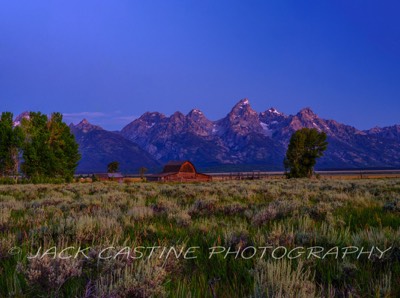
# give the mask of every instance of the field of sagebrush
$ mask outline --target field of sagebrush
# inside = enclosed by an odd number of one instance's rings
[[[400,297],[400,179],[338,181],[326,180],[293,180],[233,181],[192,184],[172,184],[138,183],[127,184],[107,183],[48,185],[20,185],[0,186],[0,297],[252,297]],[[392,248],[383,257],[352,254],[344,257],[333,249],[331,253],[320,258],[304,254],[297,258],[289,258],[285,251],[307,252],[310,247],[319,247],[326,252],[333,247],[374,248]],[[173,247],[177,250],[196,247],[196,258],[187,259],[173,255],[152,257],[132,258],[130,247]],[[210,248],[218,246],[232,252],[239,251],[239,255],[222,253],[209,257]],[[261,247],[278,248],[273,256],[270,250],[260,257]],[[69,258],[55,254],[69,247]],[[110,247],[106,254],[109,258],[100,260],[99,253]],[[74,255],[76,248],[85,249],[84,253]]]

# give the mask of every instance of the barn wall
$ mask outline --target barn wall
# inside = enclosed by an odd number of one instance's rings
[[[167,181],[176,182],[184,182],[207,181],[211,181],[212,177],[205,174],[197,173],[195,168],[193,164],[189,162],[186,162],[179,166],[172,164],[167,164],[164,168],[163,172],[159,175],[155,175],[151,177],[148,177],[148,181],[162,181],[169,182]]]
[[[186,173],[181,173],[183,172],[180,173],[172,174],[164,177],[164,181],[189,181],[193,182],[198,181],[211,181],[211,176],[206,175],[202,174]]]

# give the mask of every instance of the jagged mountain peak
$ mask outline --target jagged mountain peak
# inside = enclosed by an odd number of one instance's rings
[[[193,109],[186,115],[187,119],[195,121],[209,121],[205,116],[203,112],[202,112],[198,109]]]
[[[370,129],[365,131],[367,133],[375,134],[379,133],[384,129],[380,128],[382,127],[376,126]]]
[[[272,107],[267,110],[263,112],[260,113],[260,119],[265,122],[273,121],[277,121],[286,119],[287,117],[288,116],[281,112],[280,112],[275,108]]]
[[[318,130],[319,131],[323,131],[327,132],[330,130],[325,120],[320,118],[308,107],[301,109],[297,114],[291,117],[290,118],[289,126],[287,127],[291,129],[288,131],[294,131],[305,127],[308,128],[314,128]]]
[[[263,129],[260,123],[259,114],[251,108],[249,100],[246,97],[237,103],[226,117],[216,122],[217,126],[216,130],[218,130],[219,135],[225,135],[229,143],[234,143],[238,137],[242,137],[247,135],[250,133],[256,133],[261,134],[263,133]]]
[[[214,123],[208,119],[206,117],[199,109],[193,109],[187,114],[186,119],[186,126],[188,130],[189,131],[195,135],[208,136],[212,135],[212,132],[214,127]]]
[[[239,104],[245,105],[249,105],[250,104],[248,98],[245,98],[241,100],[240,99]]]
[[[249,98],[245,98],[241,99],[238,103],[236,103],[232,109],[232,111],[237,109],[250,108],[251,108],[250,103],[248,99]]]
[[[377,129],[376,133],[368,132],[361,132],[350,126],[331,120],[327,120],[319,117],[309,108],[305,108],[293,115],[286,115],[272,107],[260,113],[253,110],[248,99],[244,98],[238,102],[224,118],[214,121],[209,121],[199,109],[194,109],[185,115],[179,112],[166,116],[157,112],[146,113],[123,128],[120,135],[138,144],[157,160],[163,162],[170,160],[191,159],[200,164],[268,164],[281,169],[284,155],[291,136],[293,132],[304,127],[317,129],[327,133],[329,140],[329,146],[325,156],[321,160],[320,165],[326,167],[347,167],[400,165],[399,144],[400,137],[399,126]]]
[[[122,131],[126,129],[128,129],[137,125],[144,125],[145,128],[151,128],[156,124],[163,120],[163,119],[167,118],[164,114],[157,112],[147,112],[142,115],[142,116],[128,124]]]
[[[185,115],[183,113],[179,111],[175,111],[171,116],[172,117],[181,117]]]
[[[195,115],[204,115],[201,110],[194,108],[196,109],[192,109],[188,114],[188,116]]]
[[[248,99],[247,98],[243,98],[245,99],[240,100],[232,109],[228,115],[229,118],[235,118],[238,116],[245,117],[252,116],[256,116],[257,114],[257,112],[253,110]]]
[[[314,118],[318,117],[312,110],[310,107],[307,107],[302,109],[298,112],[297,116],[308,117]]]
[[[176,122],[177,121],[181,122],[185,120],[185,115],[179,111],[174,112],[170,117],[169,116],[170,121]]]
[[[279,112],[276,108],[272,107],[268,109],[267,112],[278,115],[282,115],[284,113]]]
[[[99,126],[91,124],[85,117],[83,120],[76,125],[75,124],[74,128],[79,130],[85,133],[95,130],[103,130],[103,128]]]
[[[152,119],[161,119],[167,117],[163,114],[158,112],[145,112],[139,119],[143,120]]]

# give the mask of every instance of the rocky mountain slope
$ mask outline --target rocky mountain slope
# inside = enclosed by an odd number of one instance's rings
[[[196,109],[185,115],[178,111],[169,117],[157,112],[144,114],[122,129],[121,135],[135,142],[162,163],[172,159],[189,159],[203,166],[226,164],[235,165],[261,165],[265,168],[276,169],[282,169],[282,162],[291,134],[302,127],[314,128],[327,133],[329,145],[328,149],[317,165],[321,168],[357,168],[380,167],[400,167],[400,158],[399,125],[391,127],[373,129],[366,131],[359,130],[351,126],[320,118],[309,108],[302,109],[295,115],[286,115],[272,108],[260,113],[254,111],[251,107],[248,99],[243,99],[237,103],[225,117],[217,121],[209,121],[202,112]]]
[[[83,119],[79,124],[75,125],[71,124],[70,128],[76,139],[79,145],[79,149],[82,156],[77,169],[77,173],[106,172],[108,163],[115,161],[120,162],[120,171],[127,173],[138,173],[139,168],[143,166],[150,168],[159,166],[159,163],[147,152],[142,149],[136,144],[117,133],[107,131],[98,126],[90,124],[87,120]]]
[[[137,173],[139,167],[156,168],[170,160],[192,160],[198,167],[219,170],[250,170],[254,169],[273,170],[282,170],[284,157],[288,143],[293,132],[304,127],[314,128],[327,134],[329,145],[325,155],[318,161],[317,168],[347,168],[400,168],[400,125],[381,128],[377,127],[363,131],[333,120],[322,119],[309,108],[305,108],[294,115],[286,115],[273,108],[260,113],[253,110],[248,99],[243,99],[237,103],[225,117],[216,121],[210,121],[199,109],[194,109],[186,115],[176,112],[170,116],[155,112],[147,112],[127,125],[119,132],[109,132],[84,120],[76,125],[71,124],[70,127],[80,147],[82,157],[77,172],[105,172],[108,163],[115,160],[120,161],[122,172]],[[26,112],[14,119],[17,126],[23,117],[28,117]]]

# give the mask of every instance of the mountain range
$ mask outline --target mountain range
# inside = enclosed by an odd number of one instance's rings
[[[115,160],[120,162],[122,172],[137,173],[139,167],[144,166],[150,169],[156,170],[169,160],[190,160],[201,169],[217,171],[250,170],[254,169],[267,170],[282,170],[284,156],[292,133],[304,127],[313,128],[326,133],[329,145],[323,157],[319,159],[317,165],[319,169],[400,168],[400,125],[381,128],[377,127],[367,130],[359,130],[354,127],[331,120],[322,119],[309,108],[304,108],[294,115],[286,115],[273,108],[260,113],[253,110],[248,99],[241,99],[224,118],[211,122],[199,109],[193,109],[186,115],[176,112],[170,116],[157,112],[147,112],[124,127],[121,131],[110,132],[85,120],[76,125],[71,124],[70,128],[79,145],[82,156],[77,172],[88,172],[105,171],[108,163]]]

